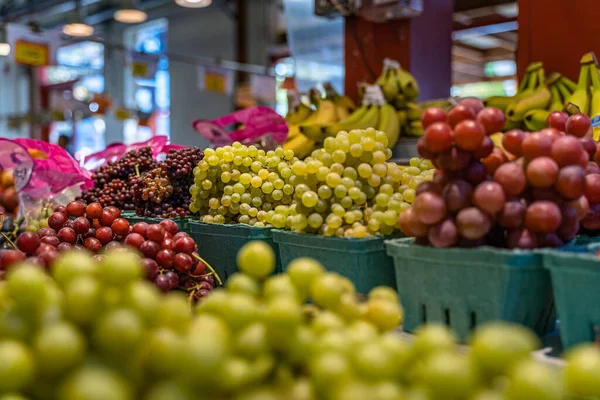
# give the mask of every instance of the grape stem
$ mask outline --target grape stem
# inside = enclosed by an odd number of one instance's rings
[[[18,232],[20,227],[26,218],[22,217],[18,219],[15,224],[15,228],[13,229],[12,236],[16,236]]]
[[[0,233],[15,250],[17,249],[17,247],[13,241],[5,234],[2,232],[0,232]]]
[[[139,164],[136,164],[135,167],[136,176],[140,177],[138,176],[140,176],[139,168]]]
[[[211,272],[215,277],[220,286],[222,286],[223,285],[221,279],[211,265],[208,263],[198,255],[197,254],[193,254],[194,259],[195,258],[199,261],[205,264],[206,266]]]

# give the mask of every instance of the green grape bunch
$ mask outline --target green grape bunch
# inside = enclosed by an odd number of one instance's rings
[[[336,136],[325,139],[323,148],[315,150],[305,160],[299,160],[292,151],[279,148],[266,152],[253,146],[244,146],[239,143],[224,147],[205,150],[205,157],[194,170],[195,181],[190,190],[193,200],[190,206],[191,212],[199,212],[202,221],[218,223],[241,223],[256,226],[291,230],[300,233],[312,233],[321,235],[359,238],[379,234],[389,235],[398,229],[398,217],[401,212],[410,207],[416,196],[415,190],[421,182],[433,180],[433,166],[428,160],[410,159],[410,166],[402,166],[389,161],[392,155],[391,150],[387,148],[387,136],[382,132],[370,128],[365,130],[340,131]]]

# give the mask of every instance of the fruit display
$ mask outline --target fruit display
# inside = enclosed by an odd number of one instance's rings
[[[410,207],[416,195],[415,189],[421,182],[431,180],[433,175],[432,163],[415,158],[410,161],[410,166],[402,167],[387,161],[391,156],[386,133],[371,128],[364,130],[341,131],[334,137],[326,137],[323,149],[314,150],[311,156],[302,161],[298,160],[291,151],[280,148],[266,152],[253,146],[246,147],[237,142],[232,146],[205,150],[205,159],[200,162],[195,170],[195,183],[190,189],[192,196],[191,212],[198,212],[203,222],[230,223],[242,223],[260,227],[271,226],[275,228],[333,236],[362,237],[378,234],[390,234],[396,229],[398,216],[404,210]]]
[[[0,212],[9,214],[15,216],[18,212],[19,198],[14,186],[14,178],[12,169],[8,169],[0,171]]]
[[[335,400],[450,399],[563,400],[565,394],[594,397],[600,395],[597,380],[600,352],[590,345],[578,348],[568,353],[563,372],[534,360],[530,353],[539,346],[537,338],[525,328],[506,323],[492,323],[477,329],[471,339],[471,351],[460,350],[452,333],[441,325],[429,324],[418,330],[409,342],[394,329],[402,322],[402,310],[396,293],[388,288],[374,288],[362,302],[347,279],[325,270],[318,262],[301,258],[291,263],[286,274],[270,276],[275,266],[275,256],[263,242],[251,242],[238,253],[239,273],[232,277],[224,290],[214,291],[191,312],[185,297],[177,293],[163,294],[143,279],[144,268],[133,253],[113,250],[97,261],[85,252],[71,252],[56,259],[51,278],[38,268],[26,263],[12,270],[0,288],[0,392],[7,398],[83,400],[102,399],[258,399]]]
[[[110,161],[107,165],[102,166],[93,172],[94,188],[83,193],[81,200],[88,204],[96,202],[100,203],[104,207],[113,206],[125,211],[130,210],[135,210],[128,182],[129,178],[137,174],[156,169],[158,166],[152,155],[152,150],[148,146],[137,151],[133,150],[129,152],[122,158],[114,162]]]
[[[581,225],[591,228],[598,226],[598,218],[588,205],[596,200],[593,195],[600,187],[600,177],[597,165],[589,160],[596,154],[596,145],[585,136],[590,127],[590,120],[585,114],[577,114],[570,117],[561,112],[552,113],[548,119],[549,127],[539,132],[528,133],[517,130],[508,131],[503,137],[503,147],[510,155],[510,160],[502,150],[495,148],[488,136],[504,124],[504,116],[499,109],[480,106],[480,110],[458,105],[446,115],[442,110],[428,109],[423,116],[426,132],[419,148],[421,155],[428,158],[440,169],[430,183],[421,184],[417,189],[417,196],[412,207],[401,214],[399,224],[404,234],[418,238],[418,243],[440,247],[488,245],[513,248],[559,247],[576,236]]]
[[[0,271],[2,275],[11,268],[15,263],[25,259],[32,264],[50,268],[60,253],[73,249],[86,250],[101,259],[103,250],[126,246],[136,250],[143,256],[142,263],[145,268],[147,278],[163,291],[178,289],[186,290],[192,299],[196,300],[203,297],[215,287],[215,276],[208,266],[197,253],[197,246],[193,239],[185,232],[180,232],[175,222],[166,219],[157,224],[139,222],[131,226],[127,220],[121,217],[120,210],[112,206],[102,207],[100,203],[92,203],[87,205],[80,201],[73,201],[65,207],[57,207],[47,220],[47,226],[33,232],[28,230],[18,235],[14,242],[6,235],[2,235],[5,242],[0,253]],[[6,231],[12,227],[7,222]]]

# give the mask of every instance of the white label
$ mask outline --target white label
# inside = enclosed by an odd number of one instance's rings
[[[366,86],[364,95],[362,101],[362,105],[374,105],[381,106],[385,104],[386,102],[380,86],[378,85],[370,85]]]
[[[383,64],[383,70],[384,72],[391,69],[400,69],[401,67],[401,65],[399,61],[394,60],[387,58],[385,58]]]

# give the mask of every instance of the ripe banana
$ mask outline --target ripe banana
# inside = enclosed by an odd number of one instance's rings
[[[392,69],[387,69],[385,72],[386,77],[384,83],[381,87],[383,93],[386,101],[391,102],[395,100],[397,95],[399,94],[401,89],[395,71]]]
[[[406,125],[408,120],[407,115],[407,111],[403,110],[399,110],[401,111],[397,111],[397,116],[400,126],[402,126]]]
[[[600,77],[599,72],[596,65],[594,63],[589,69],[590,74],[592,87],[591,92],[591,103],[589,112],[589,116],[593,117],[600,114]]]
[[[288,125],[288,135],[286,138],[286,142],[300,135],[300,130],[298,125]]]
[[[397,109],[401,109],[405,108],[407,103],[406,98],[403,94],[398,94],[394,100],[394,102],[393,102],[396,108]]]
[[[424,135],[424,129],[423,129],[421,121],[413,121],[409,123],[409,124],[405,129],[406,133],[410,136],[420,137]]]
[[[547,127],[546,119],[550,113],[550,111],[542,109],[535,109],[531,110],[525,114],[523,121],[524,124],[527,129],[532,132],[539,131]]]
[[[313,116],[307,121],[299,126],[300,128],[300,132],[309,138],[316,141],[322,141],[325,137],[322,131],[322,125],[328,124],[337,120],[336,106],[330,99],[321,99]]]
[[[552,96],[552,101],[549,108],[552,111],[561,111],[563,107],[564,102],[557,87],[557,85],[555,85],[550,88]]]
[[[400,68],[395,70],[394,71],[400,85],[402,94],[410,101],[414,101],[419,95],[419,87],[417,82],[413,75],[409,72]]]
[[[355,111],[346,118],[342,120],[325,125],[323,128],[324,133],[329,136],[335,136],[338,132],[343,131],[348,131],[356,128],[356,124],[362,119],[368,110],[369,106],[362,106]]]
[[[581,65],[579,77],[577,86],[575,90],[566,100],[567,103],[571,103],[579,108],[581,112],[586,114],[589,112],[590,104],[589,82],[590,74],[590,67],[592,66],[587,59],[587,54],[582,57],[581,61]]]
[[[378,132],[379,131],[385,132],[388,138],[388,142],[387,147],[392,148],[396,143],[400,135],[400,125],[394,107],[389,104],[384,104],[380,109],[379,116],[379,120],[377,128]]]
[[[290,149],[294,151],[294,155],[300,159],[302,159],[309,155],[315,148],[316,142],[312,140],[301,134],[297,136],[283,145],[284,150]]]
[[[507,107],[506,114],[507,119],[513,121],[522,121],[527,112],[534,109],[546,109],[549,105],[553,96],[547,86],[543,85],[541,87],[527,96],[520,98],[518,101],[511,104]]]
[[[415,103],[408,103],[406,107],[407,114],[407,118],[409,121],[420,120],[422,115],[423,111],[419,105]]]
[[[285,119],[288,124],[292,125],[296,125],[301,123],[305,121],[312,114],[313,110],[308,106],[302,103],[291,113],[288,113]]]
[[[363,116],[355,125],[352,129],[359,129],[376,128],[378,125],[379,117],[379,113],[380,107],[375,106],[371,106],[366,112]]]

